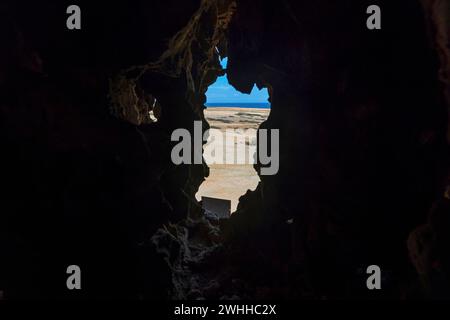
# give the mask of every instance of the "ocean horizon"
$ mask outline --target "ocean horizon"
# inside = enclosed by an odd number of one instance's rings
[[[208,108],[220,107],[239,108],[257,108],[270,109],[272,105],[268,102],[254,103],[246,103],[236,102],[234,103],[207,103],[204,105]]]

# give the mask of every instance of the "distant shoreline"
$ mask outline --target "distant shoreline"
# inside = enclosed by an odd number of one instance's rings
[[[220,129],[257,129],[260,124],[267,119],[271,111],[269,108],[254,108],[232,107],[214,107],[204,109],[204,114],[206,119],[210,125],[211,128]]]
[[[253,112],[266,112],[271,109],[269,108],[256,108],[241,107],[216,106],[212,107],[207,107],[205,110],[209,112],[211,112],[218,111],[216,112],[223,111],[235,111],[246,112],[244,111]]]
[[[206,103],[205,106],[207,108],[236,108],[240,109],[244,108],[249,109],[270,109],[271,107],[270,103]]]

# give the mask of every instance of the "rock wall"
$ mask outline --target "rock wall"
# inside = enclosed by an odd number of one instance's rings
[[[288,1],[281,3],[258,1],[239,1],[237,13],[230,28],[228,76],[232,85],[244,92],[249,92],[253,83],[271,88],[272,113],[263,127],[280,129],[280,172],[274,176],[262,176],[258,196],[253,194],[242,200],[241,212],[232,216],[231,239],[242,237],[241,249],[259,253],[249,268],[265,265],[278,276],[280,285],[297,291],[294,295],[373,297],[380,296],[367,290],[365,283],[367,265],[380,265],[386,274],[381,297],[396,297],[412,294],[409,287],[415,276],[409,260],[406,239],[413,228],[424,222],[433,201],[442,199],[448,182],[447,103],[445,97],[448,84],[448,10],[437,11],[413,1],[378,1],[382,10],[382,30],[373,32],[365,28],[365,9],[371,4],[367,1],[324,1],[311,3]],[[292,270],[290,277],[276,270]],[[286,224],[287,219],[293,219],[293,225]],[[282,250],[291,244],[292,250]],[[274,282],[273,278],[262,283]]]

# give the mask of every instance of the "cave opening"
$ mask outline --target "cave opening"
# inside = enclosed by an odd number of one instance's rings
[[[207,88],[204,115],[210,127],[208,138],[204,147],[203,157],[209,168],[209,175],[200,186],[196,196],[197,200],[201,201],[206,213],[223,218],[228,216],[236,211],[240,197],[249,190],[254,191],[260,181],[259,177],[254,167],[257,149],[257,131],[260,125],[269,117],[271,106],[267,88],[258,89],[255,84],[250,94],[246,94],[238,91],[228,82],[226,71],[228,58],[219,58],[221,66],[226,73],[222,76],[217,77],[216,81]]]

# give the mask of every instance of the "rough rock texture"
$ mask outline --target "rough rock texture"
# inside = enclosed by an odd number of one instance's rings
[[[260,251],[260,257],[253,262],[253,267],[277,264],[277,270],[294,269],[292,277],[284,278],[287,273],[279,272],[280,280],[289,287],[300,273],[305,273],[315,296],[338,297],[345,296],[378,297],[365,288],[366,266],[378,263],[386,273],[382,297],[397,297],[406,293],[413,276],[406,246],[406,239],[413,228],[424,221],[432,202],[444,194],[448,174],[447,109],[443,94],[448,88],[448,60],[444,59],[443,48],[448,48],[448,23],[440,26],[439,38],[429,24],[439,16],[442,24],[445,10],[432,16],[414,1],[379,1],[383,14],[383,28],[379,33],[364,29],[365,15],[360,15],[370,3],[366,1],[272,2],[239,1],[236,15],[230,28],[228,73],[230,81],[236,88],[248,93],[253,82],[271,87],[272,112],[264,127],[281,129],[280,170],[276,176],[262,176],[258,200],[243,203],[240,211],[231,218],[236,232],[230,236],[236,241],[237,236],[250,239],[241,250]],[[283,223],[292,217],[294,221],[292,226]],[[432,46],[439,47],[441,60],[436,53]],[[293,249],[281,252],[291,244]],[[286,236],[291,231],[292,239]]]
[[[67,1],[5,1],[0,5],[0,109],[2,153],[0,164],[3,189],[0,205],[0,288],[6,298],[299,298],[448,296],[450,270],[448,245],[449,221],[448,189],[449,181],[448,117],[449,87],[449,10],[445,0],[381,0],[383,28],[379,31],[367,31],[365,10],[372,1],[305,1],[219,0],[185,1],[122,1],[105,4],[79,1],[83,16],[81,32],[65,29]],[[243,92],[249,92],[255,83],[269,88],[272,106],[270,117],[261,127],[280,129],[280,172],[274,176],[263,176],[258,189],[243,196],[237,211],[228,222],[207,221],[193,195],[208,172],[206,165],[172,165],[170,133],[176,128],[193,129],[193,120],[202,120],[206,129],[202,108],[207,88],[222,73],[217,52],[229,58],[227,71],[230,83]],[[381,265],[384,276],[382,293],[367,292],[365,268],[371,264]],[[83,291],[66,291],[66,267],[71,264],[80,265],[83,273]],[[152,108],[159,121],[153,122],[147,115]]]

